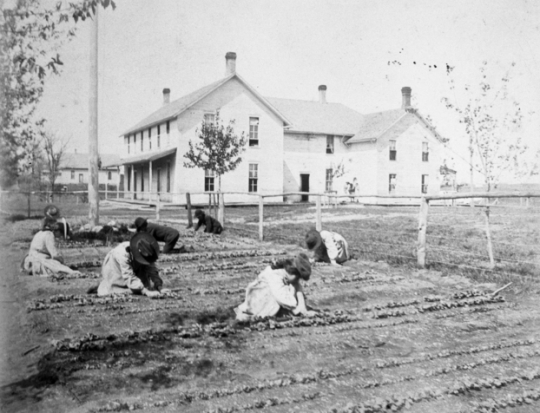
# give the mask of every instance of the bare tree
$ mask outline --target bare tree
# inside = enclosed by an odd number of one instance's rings
[[[512,71],[515,63],[499,79],[489,71],[490,67],[487,62],[483,62],[479,70],[480,82],[474,86],[466,84],[462,86],[462,94],[465,98],[459,103],[448,98],[443,98],[446,107],[457,114],[460,122],[464,125],[468,141],[470,156],[471,176],[474,169],[481,171],[487,192],[496,188],[503,173],[517,172],[528,148],[519,133],[521,128],[523,115],[520,103],[513,98],[509,86]],[[451,90],[455,92],[459,89],[452,77],[450,83]]]
[[[245,151],[245,147],[247,142],[242,131],[240,138],[234,131],[235,121],[231,119],[226,127],[223,123],[217,111],[215,121],[208,122],[203,120],[199,129],[196,131],[199,141],[194,144],[190,139],[188,152],[183,155],[188,160],[184,162],[184,167],[189,168],[199,168],[204,170],[211,171],[217,175],[218,179],[218,191],[221,192],[221,177],[226,173],[235,170],[238,165],[242,162],[241,154]]]
[[[55,182],[59,175],[59,168],[64,157],[69,140],[59,136],[50,132],[44,132],[42,142],[45,155],[45,160],[49,173],[48,178],[50,184],[52,196],[54,195]]]

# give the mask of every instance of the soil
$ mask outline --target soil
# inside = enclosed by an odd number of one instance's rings
[[[242,302],[245,287],[271,260],[302,251],[298,246],[258,242],[226,233],[220,236],[187,233],[180,225],[181,239],[190,252],[159,258],[165,284],[173,293],[158,301],[139,296],[106,300],[83,294],[99,282],[99,266],[81,268],[88,278],[49,279],[20,275],[18,267],[25,250],[10,244],[29,230],[30,224],[15,223],[2,235],[1,358],[1,412],[87,412],[110,411],[183,412],[237,412],[255,410],[274,412],[381,412],[392,411],[453,413],[499,411],[532,413],[540,411],[540,309],[538,305],[539,286],[532,284],[524,291],[515,284],[495,296],[489,295],[502,285],[495,283],[476,283],[463,276],[353,259],[341,267],[316,265],[305,287],[308,303],[320,313],[315,318],[286,317],[249,323],[235,323],[233,308]],[[81,266],[104,258],[107,248],[80,248],[65,249],[66,263]]]

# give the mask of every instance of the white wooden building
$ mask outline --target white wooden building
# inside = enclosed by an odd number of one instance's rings
[[[121,163],[125,166],[126,180],[125,190],[134,198],[144,200],[159,197],[163,202],[185,203],[185,192],[192,193],[192,201],[196,203],[208,202],[204,192],[217,190],[217,180],[210,171],[185,168],[183,155],[188,151],[188,142],[197,140],[196,130],[204,119],[213,119],[218,110],[224,125],[235,119],[235,132],[239,135],[243,132],[248,139],[246,150],[242,155],[243,161],[236,170],[222,176],[222,192],[242,192],[246,194],[227,195],[226,202],[256,202],[257,198],[250,195],[299,191],[344,193],[346,181],[357,181],[357,195],[398,195],[415,196],[438,191],[439,170],[441,163],[442,139],[410,103],[411,89],[406,87],[402,89],[402,104],[400,109],[363,115],[339,103],[329,103],[326,99],[326,85],[319,86],[319,101],[305,101],[263,97],[236,72],[236,54],[229,52],[226,56],[226,72],[224,78],[171,102],[169,89],[163,89],[163,105],[147,117],[125,131],[121,136],[124,142]],[[300,201],[302,197],[295,196],[284,199],[288,201]]]

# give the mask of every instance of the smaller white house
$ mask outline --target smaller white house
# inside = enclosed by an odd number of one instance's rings
[[[82,184],[88,184],[90,175],[88,164],[88,154],[84,153],[66,153],[61,160],[57,174],[56,185],[64,185],[68,186]],[[122,175],[123,175],[120,163],[120,157],[115,154],[100,154],[99,156],[101,163],[99,174],[99,183],[103,185],[107,184],[116,186],[120,184]],[[49,181],[49,170],[44,170],[42,179]]]

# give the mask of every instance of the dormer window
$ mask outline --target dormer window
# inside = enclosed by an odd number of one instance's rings
[[[326,154],[333,154],[334,152],[334,136],[332,135],[328,135],[326,139]]]

